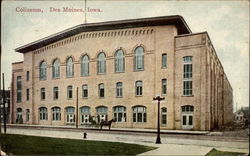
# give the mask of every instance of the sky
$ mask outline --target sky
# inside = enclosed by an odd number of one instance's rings
[[[210,37],[229,80],[233,88],[234,100],[234,109],[238,108],[249,105],[249,2],[244,0],[240,1],[181,1],[103,1],[87,1],[87,8],[98,10],[102,12],[86,12],[87,23],[91,23],[118,20],[173,15],[181,15],[186,21],[193,33],[202,32],[207,31]],[[21,46],[64,30],[85,22],[85,16],[83,12],[62,12],[62,7],[77,8],[85,9],[84,1],[2,1],[1,6],[1,44],[2,50],[1,71],[5,73],[5,88],[10,87],[11,79],[11,63],[24,60],[22,54],[15,52],[14,49]],[[20,8],[40,8],[44,12],[19,12]],[[61,9],[61,12],[51,12],[49,8],[54,8]]]

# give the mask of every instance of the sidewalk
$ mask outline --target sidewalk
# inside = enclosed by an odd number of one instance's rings
[[[14,127],[24,127],[41,128],[54,128],[71,129],[75,129],[75,126],[58,126],[52,125],[33,125],[15,124],[7,124],[7,126]],[[199,131],[181,130],[161,130],[161,133],[164,134],[185,134],[200,135],[204,135],[209,133],[209,131]],[[156,133],[158,131],[155,129],[145,129],[127,128],[111,128],[112,131],[136,132],[152,133]],[[100,128],[85,127],[80,125],[79,124],[78,129],[89,130],[99,130]],[[109,129],[107,127],[103,127],[103,130]]]

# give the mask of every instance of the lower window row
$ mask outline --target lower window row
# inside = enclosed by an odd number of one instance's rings
[[[95,115],[92,115],[90,110],[91,108],[87,106],[85,106],[80,108],[80,113],[79,119],[81,124],[94,124],[99,123],[103,121],[108,121],[108,108],[104,106],[100,106],[95,108],[96,110]],[[181,107],[182,111],[182,127],[185,128],[192,128],[193,124],[193,117],[194,107],[189,105],[186,105]],[[144,106],[134,106],[136,107],[132,107],[132,113],[133,113],[132,117],[133,122],[144,123],[148,122],[147,121],[147,108]],[[126,107],[122,106],[115,106],[117,107],[113,107],[113,115],[112,119],[116,122],[126,122],[127,120],[127,116]],[[65,110],[65,119],[67,124],[74,124],[75,122],[75,108],[73,107],[66,107]],[[54,107],[51,109],[52,119],[54,121],[60,121],[61,119],[61,108],[59,107]],[[161,122],[161,126],[166,126],[167,124],[167,108],[162,106],[161,110],[161,114],[160,118]],[[40,107],[38,111],[39,113],[39,120],[48,120],[48,109],[45,107]],[[18,123],[22,123],[19,121],[23,121],[22,116],[22,109],[18,107],[17,112],[17,117],[16,122]],[[26,121],[30,120],[29,119],[29,111],[27,108],[26,117]]]

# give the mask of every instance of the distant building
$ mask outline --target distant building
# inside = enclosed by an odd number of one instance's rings
[[[6,116],[6,123],[9,123],[10,115],[10,90],[5,90],[5,94],[6,102],[5,109],[6,111],[5,110]],[[3,92],[4,91],[0,90],[0,119],[2,124],[4,123],[4,119],[3,116],[4,112],[3,105],[3,97],[2,99]]]
[[[213,130],[233,120],[233,91],[210,39],[207,32],[192,33],[187,24],[181,16],[165,16],[160,17],[93,23],[82,24],[17,48],[16,51],[23,54],[24,62],[17,62],[12,64],[13,71],[12,84],[12,123],[19,123],[45,125],[74,125],[77,121],[79,125],[89,124],[91,118],[97,122],[114,119],[113,127],[136,128],[157,128],[157,104],[151,100],[158,94],[166,98],[161,104],[161,129]],[[79,105],[77,106],[77,95]],[[78,96],[76,89],[79,89]]]
[[[247,120],[248,122],[250,118],[249,114],[250,116],[249,111],[249,107],[242,107],[242,108],[234,113],[234,120],[237,122],[245,122]]]

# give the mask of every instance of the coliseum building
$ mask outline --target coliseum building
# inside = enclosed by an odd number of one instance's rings
[[[220,61],[217,56],[207,32],[193,33],[181,16],[164,16],[158,17],[82,24],[65,30],[15,49],[15,51],[23,54],[24,58],[23,62],[12,63],[12,92],[11,119],[12,123],[44,125],[75,125],[76,121],[80,125],[87,125],[94,121],[99,122],[105,120],[115,119],[113,127],[126,128],[157,128],[157,103],[152,100],[157,95],[165,97],[165,101],[161,102],[160,114],[161,118],[161,129],[213,130],[233,120],[233,101],[232,88],[227,78]]]

